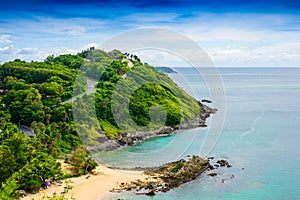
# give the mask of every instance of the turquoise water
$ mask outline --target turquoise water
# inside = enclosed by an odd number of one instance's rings
[[[153,197],[141,196],[135,196],[130,193],[113,194],[108,196],[107,199],[116,199],[120,198],[131,199],[152,199],[156,200],[175,199],[244,199],[300,199],[300,175],[299,171],[300,159],[300,152],[299,148],[300,138],[300,69],[262,68],[258,69],[227,68],[220,69],[226,92],[226,114],[225,122],[220,138],[208,156],[213,156],[217,159],[224,158],[232,164],[233,168],[219,169],[215,172],[221,174],[216,177],[210,177],[205,173],[195,180],[167,193],[160,193]],[[152,166],[185,157],[190,154],[198,154],[208,128],[203,128],[177,132],[175,135],[151,139],[135,146],[126,148],[125,150],[98,154],[101,161],[110,165],[127,167],[140,166]],[[170,76],[181,86],[182,74],[190,83],[190,93],[199,98],[209,98],[209,94],[203,81],[192,69],[179,68],[180,74],[174,74]],[[223,178],[226,183],[221,183]]]

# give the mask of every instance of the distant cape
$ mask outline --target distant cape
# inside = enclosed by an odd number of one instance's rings
[[[167,73],[178,73],[172,69],[173,68],[162,66],[156,66],[158,67],[154,67],[160,72]]]

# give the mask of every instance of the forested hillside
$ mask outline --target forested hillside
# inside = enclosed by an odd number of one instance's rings
[[[46,180],[63,178],[65,176],[62,172],[59,160],[64,159],[74,166],[74,170],[78,174],[83,174],[94,168],[96,164],[91,158],[87,157],[87,153],[77,130],[87,129],[89,139],[87,145],[94,145],[100,142],[99,138],[116,139],[125,132],[136,131],[136,127],[152,129],[165,125],[174,126],[181,122],[193,119],[201,109],[196,100],[189,96],[181,89],[166,75],[159,72],[153,67],[140,61],[139,57],[115,50],[108,52],[91,48],[75,55],[48,56],[43,62],[27,62],[17,59],[0,65],[0,92],[1,96],[0,115],[0,184],[2,184],[0,199],[14,195],[14,190],[19,189],[25,190],[30,192],[38,190]],[[73,110],[78,108],[85,109],[90,109],[94,106],[97,118],[95,123],[100,125],[92,129],[86,122],[95,120],[86,115],[86,119],[79,121],[79,125],[74,123]],[[165,122],[158,119],[155,123],[151,122],[151,109],[155,105],[160,105],[160,108],[164,108],[164,113],[157,112],[156,115],[165,114]],[[94,94],[86,94],[87,86],[85,77],[98,80]],[[32,129],[34,135],[29,136],[20,130],[24,126]],[[79,95],[73,104],[64,102],[76,95]],[[94,102],[87,103],[93,96]],[[126,112],[130,117],[126,119]],[[124,108],[122,112],[119,108]]]

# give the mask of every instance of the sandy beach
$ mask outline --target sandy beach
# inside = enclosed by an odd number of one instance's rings
[[[74,187],[69,191],[67,196],[72,196],[79,200],[91,200],[102,199],[106,195],[110,193],[109,191],[120,183],[124,182],[124,183],[133,181],[138,179],[143,180],[148,176],[143,174],[143,171],[133,171],[123,170],[111,169],[104,165],[99,165],[97,168],[100,174],[96,175],[91,175],[87,180],[86,176],[82,176],[77,178],[73,178],[67,179],[73,181],[69,185]],[[61,186],[55,185],[51,185],[47,190],[42,190],[36,194],[30,194],[21,199],[25,200],[38,199],[44,195],[51,196],[55,193],[60,195],[64,190],[65,182]]]

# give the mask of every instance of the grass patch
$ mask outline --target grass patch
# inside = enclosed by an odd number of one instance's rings
[[[176,173],[177,172],[184,166],[184,162],[178,162],[177,164],[173,166],[170,170],[170,172]]]
[[[59,177],[59,180],[63,180],[71,178],[75,178],[80,176],[80,174],[74,174],[64,173],[63,175]]]
[[[102,120],[100,121],[99,122],[102,129],[109,138],[118,138],[119,134],[123,132],[122,131],[116,127],[111,124],[111,123],[107,121]]]

